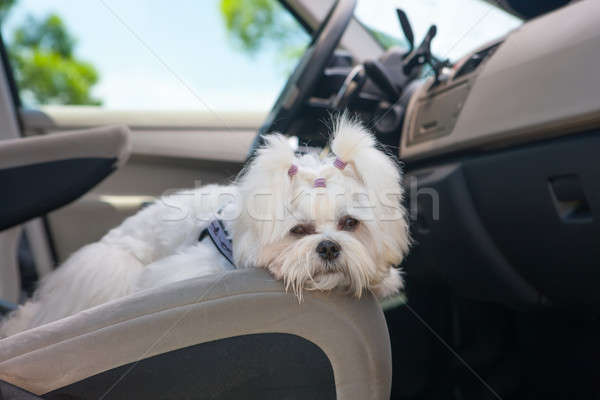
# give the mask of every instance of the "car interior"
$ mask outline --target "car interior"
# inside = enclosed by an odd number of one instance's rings
[[[600,280],[600,165],[596,160],[600,142],[600,80],[596,71],[600,58],[600,1],[541,1],[503,0],[488,3],[523,20],[519,27],[451,61],[432,52],[432,45],[444,32],[433,24],[418,41],[407,13],[396,8],[397,23],[409,46],[385,49],[355,16],[357,0],[280,0],[282,4],[312,36],[310,42],[268,114],[168,112],[161,113],[84,109],[30,109],[22,107],[6,47],[0,39],[0,188],[0,315],[7,314],[32,293],[35,283],[82,245],[98,240],[104,233],[167,191],[208,183],[224,183],[236,175],[264,142],[264,135],[273,131],[298,138],[300,152],[327,146],[327,122],[331,115],[345,111],[358,116],[402,167],[413,245],[403,265],[405,293],[380,302],[370,295],[359,300],[342,295],[308,292],[302,305],[263,269],[241,269],[146,290],[0,340],[0,399],[119,399],[123,398],[298,399],[600,399],[600,291],[595,287]]]

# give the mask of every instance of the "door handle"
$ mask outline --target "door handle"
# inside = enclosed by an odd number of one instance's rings
[[[592,221],[592,212],[588,201],[585,195],[583,186],[578,175],[572,174],[567,175],[557,176],[548,178],[551,197],[559,216],[564,222],[571,223],[586,223]]]

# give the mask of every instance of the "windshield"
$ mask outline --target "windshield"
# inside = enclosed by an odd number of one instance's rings
[[[498,38],[522,24],[522,20],[492,5],[480,0],[359,0],[356,12],[357,19],[367,27],[373,35],[386,49],[394,45],[408,47],[396,15],[395,9],[400,8],[405,11],[412,25],[416,46],[420,42],[431,24],[437,24],[437,35],[432,44],[432,52],[440,58],[454,61],[487,42]]]
[[[274,0],[187,0],[174,3],[161,0],[144,1],[132,0],[84,1],[62,0],[0,0],[0,27],[22,102],[26,107],[58,106],[92,106],[115,110],[174,110],[250,112],[268,111],[311,38],[289,10]]]

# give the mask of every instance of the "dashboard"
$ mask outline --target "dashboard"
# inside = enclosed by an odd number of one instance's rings
[[[600,61],[600,1],[580,1],[529,21],[510,33],[471,52],[450,68],[442,70],[437,79],[429,78],[420,84],[407,102],[404,121],[397,138],[409,193],[407,200],[411,214],[411,233],[416,243],[403,266],[412,280],[447,285],[464,297],[522,308],[551,306],[590,311],[596,314],[600,308],[600,294],[593,285],[600,277],[597,266],[600,250],[596,242],[600,231],[600,165],[597,161],[600,146],[600,83],[597,67]]]
[[[495,148],[583,131],[600,126],[600,81],[597,68],[600,52],[600,1],[582,1],[528,22],[505,37],[485,45],[463,58],[447,74],[441,83],[430,78],[413,94],[408,105],[402,130],[399,154],[401,159],[408,161],[465,150]]]

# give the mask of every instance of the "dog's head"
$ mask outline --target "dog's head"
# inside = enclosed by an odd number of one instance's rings
[[[358,122],[342,117],[336,121],[330,147],[333,154],[323,158],[313,155],[296,156],[286,138],[280,135],[271,135],[266,138],[267,144],[259,150],[256,157],[238,181],[242,210],[233,224],[234,257],[238,266],[264,266],[300,297],[303,290],[328,290],[342,287],[358,297],[368,288],[381,297],[397,292],[402,283],[399,272],[393,267],[401,262],[409,247],[409,237],[405,212],[401,204],[402,192],[399,167],[391,158],[377,148],[373,136]]]

